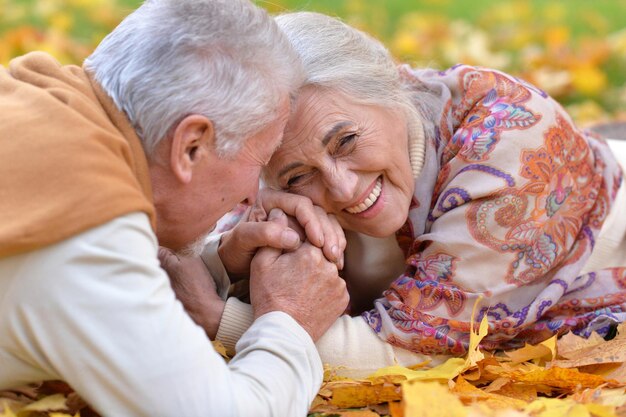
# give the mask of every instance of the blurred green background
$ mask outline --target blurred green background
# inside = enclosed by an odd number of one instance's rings
[[[457,63],[467,63],[500,69],[521,77],[540,86],[564,104],[577,121],[582,125],[618,119],[626,119],[626,0],[339,0],[274,0],[256,2],[274,14],[296,10],[314,10],[341,17],[347,22],[376,36],[386,44],[398,60],[417,66],[444,68]],[[47,50],[64,63],[80,63],[106,34],[127,14],[140,4],[140,0],[0,0],[0,64],[5,65],[12,57],[34,50]]]

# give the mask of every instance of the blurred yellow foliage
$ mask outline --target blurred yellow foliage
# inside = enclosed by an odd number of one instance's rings
[[[607,79],[605,74],[597,67],[590,65],[583,65],[572,69],[572,86],[578,91],[584,95],[591,96],[596,96],[607,87]]]
[[[0,0],[0,8],[3,12],[0,16],[0,64],[6,65],[10,59],[34,50],[43,50],[55,56],[60,62],[80,64],[106,34],[119,23],[130,9],[124,9],[115,0],[42,0],[32,1]]]
[[[626,17],[623,25],[616,25],[605,12],[592,5],[581,8],[581,4],[561,1],[535,2],[520,0],[492,0],[481,2],[442,0],[416,0],[412,2],[363,0],[344,0],[340,2],[293,0],[274,0],[258,3],[273,13],[291,10],[315,9],[343,17],[347,22],[381,39],[398,59],[413,65],[443,68],[460,63],[496,68],[528,80],[552,95],[574,113],[583,115],[586,122],[591,116],[605,119],[622,118],[626,108]],[[97,44],[127,13],[140,4],[140,0],[0,0],[0,64],[6,65],[11,58],[33,50],[43,50],[51,53],[64,63],[81,63]],[[615,12],[626,11],[626,6],[614,3]]]

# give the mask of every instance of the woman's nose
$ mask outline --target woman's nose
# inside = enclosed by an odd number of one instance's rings
[[[355,190],[358,178],[356,174],[351,170],[339,167],[326,175],[325,186],[327,188],[327,192],[331,197],[334,200],[338,202],[349,202],[354,198]]]

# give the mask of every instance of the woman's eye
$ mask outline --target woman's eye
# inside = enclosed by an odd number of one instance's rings
[[[297,185],[303,179],[304,175],[298,175],[291,177],[287,182],[287,186],[290,187]]]
[[[341,138],[338,143],[338,147],[342,147],[349,144],[353,142],[357,137],[356,133],[352,133]]]

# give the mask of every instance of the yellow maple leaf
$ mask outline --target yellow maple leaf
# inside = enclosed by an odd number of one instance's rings
[[[444,381],[453,379],[465,371],[475,366],[479,361],[484,359],[484,355],[480,350],[479,345],[481,340],[487,335],[488,329],[488,322],[486,314],[481,321],[478,333],[474,333],[474,320],[476,309],[480,301],[480,297],[474,305],[470,327],[470,340],[467,357],[465,360],[461,358],[450,358],[444,363],[429,369],[421,370],[415,370],[396,365],[379,369],[368,378],[372,378],[389,375],[401,375],[406,377],[408,381],[423,381],[440,380]]]
[[[602,376],[606,379],[612,379],[617,381],[623,384],[626,384],[626,363],[604,363],[604,364],[581,366],[576,369],[582,372],[589,373]]]
[[[436,382],[409,381],[402,384],[403,399],[402,400],[404,417],[466,417],[469,411],[461,402],[457,397],[450,393],[446,387]]]
[[[557,349],[558,355],[567,359],[574,359],[577,353],[578,352],[584,349],[592,347],[605,342],[603,338],[594,332],[587,339],[569,332],[557,340]]]
[[[508,378],[499,377],[493,381],[486,387],[482,389],[486,392],[493,392],[497,391],[501,389],[506,385],[511,383],[511,380]]]
[[[557,352],[557,335],[554,335],[554,336],[540,343],[540,346],[542,346],[546,348],[550,351],[550,360],[552,360],[556,358]]]
[[[467,357],[465,364],[465,370],[469,369],[477,364],[479,361],[484,359],[484,355],[480,350],[480,343],[487,334],[488,332],[488,321],[486,313],[483,317],[479,326],[478,334],[474,332],[474,321],[476,310],[481,298],[480,298],[474,303],[470,325],[470,338]]]
[[[351,408],[364,407],[373,404],[377,404],[400,400],[403,396],[399,386],[392,384],[381,384],[369,385],[362,383],[360,384],[349,384],[343,385],[337,384],[334,388],[329,403],[340,408]]]
[[[442,364],[429,369],[419,370],[414,370],[397,365],[379,369],[368,378],[373,378],[390,375],[401,375],[410,381],[414,380],[425,381],[439,380],[446,381],[454,378],[459,375],[464,368],[466,361],[461,358],[450,358]]]
[[[552,361],[550,365],[566,368],[578,367],[588,365],[595,365],[607,363],[621,363],[626,362],[626,337],[620,335],[612,340],[582,348],[574,351],[567,352],[568,360],[560,360]]]
[[[372,382],[372,384],[380,384],[387,383],[400,385],[403,382],[407,380],[407,378],[403,375],[382,375],[384,376],[379,376],[366,379]]]
[[[510,378],[514,381],[530,384],[539,384],[564,389],[572,390],[576,388],[593,388],[605,384],[608,386],[619,386],[619,382],[612,380],[607,380],[601,376],[597,375],[579,372],[577,369],[570,369],[553,367],[548,369],[541,368],[532,370],[528,372],[520,371],[508,371],[502,372],[502,375]]]
[[[501,388],[497,393],[503,395],[530,403],[538,398],[537,387],[530,385],[519,384],[511,383]]]
[[[505,352],[505,355],[514,363],[521,363],[529,361],[534,361],[553,360],[556,356],[557,347],[556,346],[557,337],[556,335],[536,345],[531,345],[527,344],[522,348]]]
[[[450,391],[458,396],[464,403],[469,404],[479,401],[484,401],[492,409],[507,409],[511,408],[518,409],[523,409],[527,404],[527,402],[516,398],[510,397],[496,393],[487,392],[476,387],[461,377],[459,377]]]

